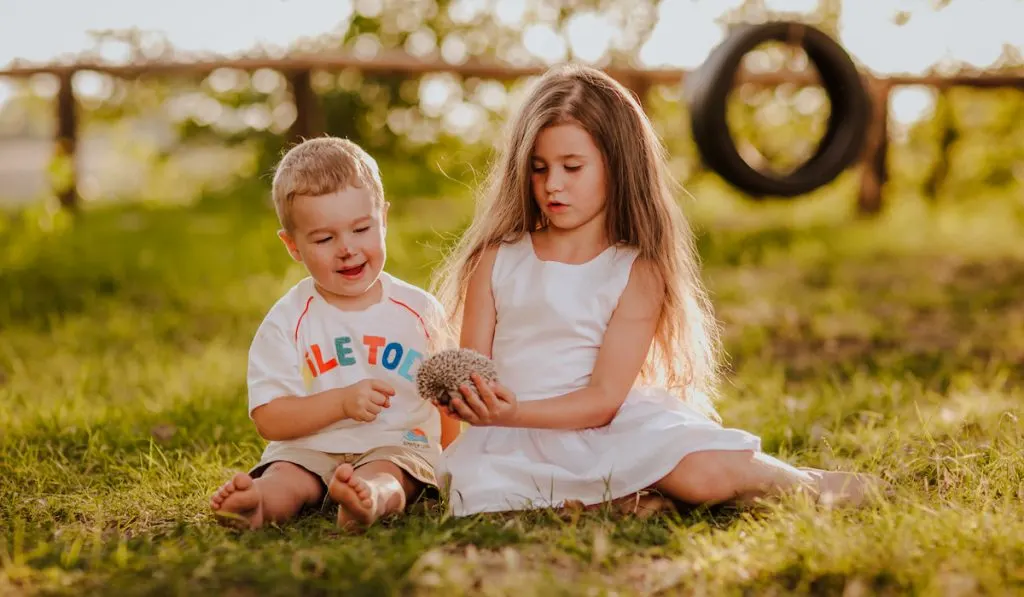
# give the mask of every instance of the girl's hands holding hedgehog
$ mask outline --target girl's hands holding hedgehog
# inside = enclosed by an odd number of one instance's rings
[[[442,350],[426,358],[416,373],[417,392],[421,398],[428,400],[449,417],[462,420],[476,426],[513,426],[517,408],[517,400],[514,394],[499,383],[496,369],[492,360],[479,352],[466,348]]]
[[[518,404],[516,397],[512,392],[497,382],[489,381],[485,379],[477,373],[473,373],[470,377],[476,389],[464,384],[459,387],[460,396],[453,396],[448,407],[448,413],[475,426],[510,426],[515,416]]]

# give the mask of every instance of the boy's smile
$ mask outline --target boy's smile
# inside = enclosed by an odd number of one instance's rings
[[[365,269],[365,264],[360,264],[360,265],[342,269],[337,271],[340,274],[350,280],[355,280],[360,278],[362,274]]]
[[[292,211],[293,231],[281,231],[279,235],[293,257],[304,264],[326,300],[336,306],[346,309],[363,309],[379,301],[380,294],[377,282],[386,260],[385,236],[387,204],[381,205],[368,188],[351,187],[321,196],[296,196],[293,200]]]

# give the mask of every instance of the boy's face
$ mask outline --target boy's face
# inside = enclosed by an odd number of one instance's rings
[[[280,237],[295,260],[303,263],[320,288],[336,298],[358,298],[373,288],[383,268],[386,258],[385,238],[387,205],[378,205],[369,189],[350,187],[323,196],[295,196],[291,208],[292,230],[279,232]]]

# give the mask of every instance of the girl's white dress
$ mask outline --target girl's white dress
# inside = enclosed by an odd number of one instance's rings
[[[760,439],[742,430],[723,428],[662,388],[634,387],[609,426],[583,430],[562,430],[491,427],[469,427],[444,452],[438,473],[442,483],[448,477],[450,506],[454,515],[560,506],[567,500],[578,500],[588,505],[621,497],[648,487],[671,471],[687,454],[707,450],[760,450]],[[520,402],[554,397],[587,387],[608,322],[626,285],[636,254],[634,249],[612,246],[587,263],[572,265],[538,259],[529,234],[520,241],[500,246],[492,272],[492,290],[498,313],[492,351],[500,382],[514,392]]]

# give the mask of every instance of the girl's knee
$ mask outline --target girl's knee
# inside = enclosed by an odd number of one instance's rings
[[[692,453],[684,457],[672,472],[662,482],[662,487],[677,499],[692,504],[716,504],[735,499],[741,492],[741,476],[737,470],[753,457],[753,451],[705,451]]]

